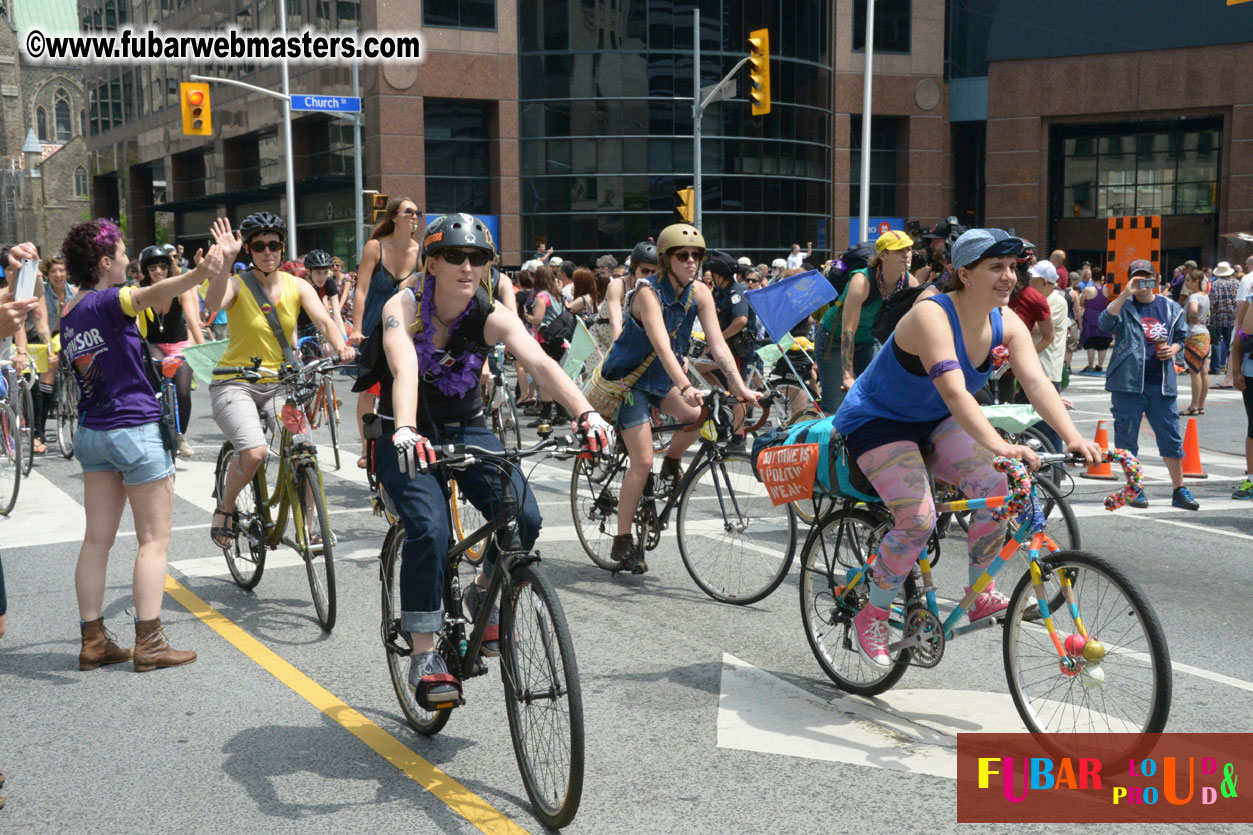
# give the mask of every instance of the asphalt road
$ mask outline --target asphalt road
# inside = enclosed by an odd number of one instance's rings
[[[201,654],[191,666],[135,676],[127,665],[79,673],[73,570],[83,526],[81,469],[52,452],[38,461],[10,518],[0,520],[0,547],[9,595],[9,630],[0,647],[0,768],[8,777],[0,832],[400,832],[538,831],[514,760],[497,669],[466,684],[467,703],[434,739],[419,737],[403,723],[380,647],[377,557],[386,525],[370,513],[354,442],[346,445],[344,469],[325,473],[337,544],[339,622],[330,636],[316,626],[304,571],[292,560],[276,560],[253,593],[235,587],[208,536],[212,467],[219,441],[203,386],[194,396],[193,461],[179,463],[169,575],[213,611],[167,597],[164,618],[171,641]],[[570,832],[885,831],[905,821],[924,831],[956,831],[954,781],[942,774],[959,730],[1022,730],[1007,695],[998,630],[981,631],[951,643],[938,668],[910,670],[894,690],[875,700],[844,696],[826,679],[809,651],[800,622],[796,568],[771,598],[743,608],[718,604],[697,590],[680,562],[673,537],[663,539],[644,577],[612,577],[591,564],[571,532],[567,476],[551,461],[533,479],[547,527],[538,545],[573,628],[586,712],[587,764],[582,806]],[[1192,482],[1202,511],[1175,510],[1147,429],[1143,444],[1151,508],[1110,514],[1099,507],[1108,484],[1076,479],[1072,497],[1086,549],[1105,555],[1136,579],[1165,627],[1174,666],[1174,699],[1168,731],[1253,731],[1253,660],[1245,634],[1253,505],[1228,498],[1243,472],[1244,409],[1233,392],[1213,392],[1198,428],[1208,480]],[[135,541],[128,511],[113,553],[106,604],[107,625],[130,644],[129,581]],[[1085,435],[1109,413],[1097,379],[1077,378],[1069,393]],[[965,572],[952,558],[936,567],[941,590],[960,591]],[[984,826],[989,831],[1053,831],[1040,827]]]

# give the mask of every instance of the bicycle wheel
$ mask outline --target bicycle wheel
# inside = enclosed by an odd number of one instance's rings
[[[235,507],[238,519],[239,531],[232,546],[222,550],[233,581],[242,589],[252,589],[258,584],[264,571],[266,552],[266,532],[262,509],[260,479],[259,474],[238,493]],[[232,442],[226,441],[220,449],[215,470],[215,498],[225,493],[226,476],[237,457]]]
[[[493,429],[507,451],[514,451],[521,448],[521,438],[520,425],[514,401],[512,389],[503,379],[499,386],[502,390],[497,397],[497,403],[492,413]]]
[[[679,499],[676,527],[679,550],[684,564],[697,586],[717,601],[739,605],[754,603],[766,597],[783,581],[793,561],[796,543],[796,514],[793,505],[774,506],[763,484],[757,480],[747,453],[723,451],[701,463]]]
[[[74,450],[74,436],[78,420],[77,407],[79,392],[77,384],[70,373],[58,374],[57,436],[58,442],[62,455],[67,459],[72,459]]]
[[[35,422],[33,400],[29,381],[23,376],[19,376],[16,400],[14,404],[18,419],[19,459],[23,476],[29,476],[33,467],[34,449],[34,426]]]
[[[412,654],[412,643],[410,634],[401,628],[400,565],[404,534],[403,525],[398,522],[392,525],[387,534],[380,556],[380,572],[382,584],[382,615],[381,634],[392,684],[403,714],[409,725],[418,733],[429,736],[438,733],[448,721],[452,708],[431,712],[420,705],[408,683],[409,660]]]
[[[453,523],[453,531],[457,542],[463,541],[467,534],[473,534],[486,523],[481,513],[467,500],[463,492],[459,490],[455,479],[449,479],[449,506]],[[464,559],[472,565],[478,566],[481,562],[486,548],[487,540],[464,552]]]
[[[621,563],[612,559],[612,543],[617,530],[618,497],[627,467],[626,452],[619,451],[611,456],[601,456],[596,460],[576,459],[572,472],[570,495],[572,513],[578,538],[584,550],[596,565],[607,570],[617,570]]]
[[[298,526],[303,525],[303,529],[298,528],[296,541],[301,544],[311,592],[318,620],[324,631],[330,632],[334,628],[336,617],[336,595],[333,556],[333,536],[326,508],[322,482],[316,464],[308,463],[297,467],[295,474],[296,495],[299,506]]]
[[[840,690],[863,695],[875,695],[890,689],[904,674],[909,664],[910,650],[901,650],[891,668],[885,669],[869,664],[858,652],[852,618],[868,601],[869,581],[865,575],[850,596],[836,596],[836,588],[844,585],[854,572],[865,567],[867,560],[892,525],[891,517],[883,511],[845,507],[827,516],[811,532],[803,548],[800,583],[800,604],[802,621],[811,650],[823,671]],[[893,617],[889,622],[889,643],[902,637],[899,619]]]
[[[1068,651],[1063,662],[1045,625],[1023,617],[1027,610],[1039,609],[1029,573],[1020,578],[1011,598],[1002,642],[1008,686],[1016,707],[1028,730],[1034,733],[1157,733],[1164,729],[1171,704],[1172,678],[1169,654],[1160,622],[1148,600],[1120,570],[1096,555],[1078,551],[1060,551],[1039,560],[1044,572],[1066,576],[1072,588],[1069,605],[1052,610],[1052,622]],[[1069,645],[1070,639],[1079,632],[1076,614],[1087,633],[1089,646],[1080,649]],[[1103,645],[1103,651],[1090,649],[1094,640]]]
[[[324,411],[326,424],[329,430],[334,461],[334,468],[338,471],[341,466],[339,442],[339,417],[338,402],[332,377],[327,373],[323,378],[323,389],[325,393]]]
[[[501,601],[502,676],[510,733],[523,782],[537,817],[548,827],[560,828],[572,822],[580,804],[584,774],[584,726],[580,684],[571,635],[561,604],[549,581],[533,564],[516,569]]]
[[[20,458],[20,442],[18,420],[11,404],[6,400],[0,400],[0,515],[7,516],[14,508],[19,491],[22,469]]]

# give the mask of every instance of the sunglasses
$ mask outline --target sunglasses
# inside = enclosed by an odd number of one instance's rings
[[[651,276],[657,274],[657,270],[650,267],[640,266],[637,271],[641,277],[646,277]]]
[[[416,215],[418,210],[410,208],[400,210],[399,214],[410,215]]]
[[[460,250],[446,250],[437,254],[449,264],[459,266],[468,260],[472,267],[480,267],[489,263],[493,257],[490,253],[479,251],[468,252]]]
[[[704,255],[704,250],[680,250],[669,254],[680,261],[693,261],[698,262],[702,260]]]
[[[267,242],[249,242],[249,248],[254,253],[264,253],[267,249],[271,252],[281,252],[284,245],[282,241],[275,240]]]

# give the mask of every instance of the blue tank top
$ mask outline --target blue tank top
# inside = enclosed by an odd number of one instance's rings
[[[858,377],[836,414],[835,427],[842,434],[847,435],[872,420],[880,418],[912,423],[938,420],[947,417],[950,412],[938,390],[928,375],[919,376],[906,370],[897,358],[893,335],[875,357],[862,375]],[[985,360],[986,370],[977,369],[969,359],[961,327],[953,301],[948,295],[940,294],[925,300],[939,304],[946,312],[952,328],[958,358],[968,391],[972,393],[985,385],[991,373],[991,363]],[[1003,342],[1003,323],[1000,308],[991,311],[989,317],[993,331],[990,349]]]

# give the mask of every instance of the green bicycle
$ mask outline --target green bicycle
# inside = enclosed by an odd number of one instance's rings
[[[270,444],[271,455],[278,455],[277,467],[270,456],[236,500],[237,532],[234,543],[223,551],[231,576],[239,587],[252,590],[260,581],[265,565],[267,551],[286,544],[299,554],[305,565],[318,622],[327,633],[333,629],[336,618],[336,596],[333,557],[334,538],[327,513],[324,487],[315,446],[311,443],[304,405],[316,394],[322,372],[338,361],[325,358],[296,369],[285,367],[277,375],[260,367],[261,358],[254,358],[252,367],[217,367],[213,374],[227,374],[252,382],[279,382],[285,390],[286,397],[277,428],[277,441]],[[215,472],[215,499],[223,492],[227,474],[238,454],[230,441],[226,441],[219,452]],[[264,424],[274,432],[267,409],[258,407]],[[293,536],[288,536],[289,513],[293,523]]]

